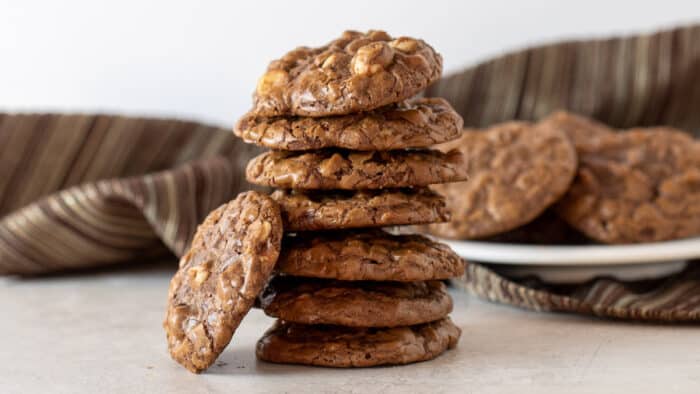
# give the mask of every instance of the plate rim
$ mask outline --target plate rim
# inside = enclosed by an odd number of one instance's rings
[[[459,255],[467,260],[495,264],[523,265],[558,266],[582,266],[631,265],[695,259],[700,257],[700,237],[650,243],[615,245],[530,245],[521,244],[455,240],[435,237],[435,239],[448,245]]]

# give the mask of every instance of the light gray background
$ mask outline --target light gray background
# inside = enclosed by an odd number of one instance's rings
[[[443,54],[447,72],[522,46],[568,38],[579,38],[653,30],[700,20],[700,3],[696,0],[668,0],[657,2],[598,0],[576,1],[515,0],[449,1],[436,0],[408,1],[353,0],[348,2],[318,1],[148,1],[126,0],[104,2],[87,0],[59,1],[0,1],[0,110],[106,111],[123,113],[193,118],[228,126],[250,106],[250,94],[269,61],[300,44],[315,45],[324,43],[346,29],[382,28],[394,35],[412,35],[426,39]]]

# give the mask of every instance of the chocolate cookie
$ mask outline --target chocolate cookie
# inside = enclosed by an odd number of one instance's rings
[[[419,281],[445,279],[460,276],[464,273],[464,261],[447,246],[419,235],[392,235],[380,230],[369,230],[365,231],[350,231],[322,234],[306,233],[286,237],[283,241],[283,251],[278,261],[277,268],[282,273],[296,276],[326,278],[353,281],[358,280],[381,281]]]
[[[598,124],[578,122],[574,128],[569,125],[570,119],[560,117],[558,121],[571,128],[572,134],[596,136],[593,138],[578,138],[576,146],[579,157],[579,167],[577,175],[569,191],[557,206],[558,213],[571,225],[593,239],[607,243],[629,243],[662,241],[700,235],[700,143],[687,134],[674,129],[662,127],[643,129],[634,129],[624,132],[612,133],[599,129]]]
[[[355,327],[390,327],[419,324],[440,319],[448,315],[452,309],[452,301],[442,281],[412,282],[374,282],[340,281],[282,276],[274,277],[261,296],[261,305],[267,315],[292,322],[306,324],[331,324]]]
[[[452,219],[450,223],[430,225],[428,230],[433,234],[450,238],[469,239],[486,237],[513,229],[531,221],[561,197],[567,190],[575,174],[577,163],[576,150],[564,132],[554,127],[546,127],[518,122],[509,122],[481,131],[468,131],[459,139],[440,146],[442,150],[459,149],[465,154],[470,181],[466,182],[434,186],[434,190],[446,196]]]
[[[364,227],[380,227],[411,224],[442,222],[449,220],[449,215],[444,198],[426,188],[400,189],[353,191],[333,191],[329,192],[277,190],[271,195],[280,205],[284,226],[287,231],[295,231],[341,229]]]
[[[294,115],[314,117],[345,114],[372,110],[393,103],[399,102],[415,95],[440,78],[442,66],[442,57],[422,40],[404,37],[394,39],[382,31],[370,31],[366,33],[346,31],[341,37],[320,48],[299,47],[269,65],[267,71],[259,80],[254,96],[254,113],[259,116],[281,116]]]
[[[295,151],[337,147],[341,148],[364,151],[415,148],[423,148],[455,139],[461,135],[463,122],[461,118],[443,98],[423,98],[381,108],[373,111],[346,115],[319,118],[299,117],[285,117],[265,118],[249,113],[239,120],[234,129],[234,133],[245,141],[274,149]]]
[[[277,204],[266,195],[251,191],[241,194],[235,199],[211,212],[199,227],[189,250],[180,260],[179,269],[170,284],[166,317],[163,325],[167,335],[169,350],[172,358],[193,372],[199,372],[209,367],[228,344],[240,322],[264,287],[278,258],[282,236],[282,222]]]
[[[461,153],[455,150],[445,153],[433,150],[360,152],[341,150],[322,150],[306,153],[302,152],[268,151],[256,157],[249,162],[246,173],[248,181],[255,184],[280,188],[303,189],[339,189],[348,190],[417,187],[433,184],[466,180],[467,171]]]
[[[456,347],[462,331],[448,318],[433,322],[414,326],[389,328],[363,328],[319,325],[313,326],[277,321],[257,343],[256,349],[257,357],[268,362],[311,365],[329,367],[369,367],[383,365],[394,365],[405,364],[433,359],[447,350]]]

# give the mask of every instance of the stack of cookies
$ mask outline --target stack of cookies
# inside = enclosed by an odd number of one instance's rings
[[[259,299],[265,313],[279,319],[258,343],[257,355],[266,361],[340,367],[357,367],[415,362],[434,358],[457,343],[461,331],[448,318],[453,303],[442,280],[463,274],[463,261],[446,246],[419,235],[393,235],[379,228],[449,221],[445,200],[430,190],[427,185],[466,180],[466,170],[461,152],[431,150],[427,147],[461,137],[463,119],[442,99],[410,99],[441,76],[442,57],[423,41],[405,37],[394,39],[381,30],[366,33],[350,32],[320,48],[299,47],[272,63],[259,81],[254,97],[254,108],[237,123],[234,133],[246,141],[272,149],[251,160],[247,168],[247,179],[254,184],[276,188],[270,197],[278,203],[285,232],[276,273]]]

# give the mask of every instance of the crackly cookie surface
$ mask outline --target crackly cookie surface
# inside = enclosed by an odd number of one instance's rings
[[[351,191],[325,191],[277,190],[270,196],[280,204],[284,226],[287,231],[297,231],[343,229],[363,227],[380,227],[400,225],[442,222],[449,220],[449,215],[444,198],[426,188],[398,189]]]
[[[392,327],[418,324],[440,319],[448,315],[452,309],[452,301],[442,281],[410,282],[378,282],[342,281],[284,276],[276,276],[269,284],[261,296],[261,306],[267,315],[292,322],[306,324],[333,324],[354,327]]]
[[[662,241],[700,235],[700,144],[689,135],[678,130],[666,127],[635,129],[613,133],[606,127],[572,115],[565,116],[560,114],[548,122],[560,124],[572,134],[579,157],[579,168],[575,179],[569,191],[557,205],[557,211],[570,225],[596,240],[607,243],[628,243]]]
[[[561,197],[567,190],[575,174],[577,163],[577,157],[573,145],[564,132],[555,127],[548,127],[520,122],[508,122],[483,131],[467,130],[460,139],[445,144],[440,148],[445,150],[458,149],[464,153],[470,181],[443,185],[435,185],[433,189],[445,196],[452,215],[450,223],[430,225],[428,230],[436,235],[452,238],[464,239],[481,238],[508,231],[531,221]]]
[[[234,128],[234,133],[247,142],[274,149],[295,151],[320,149],[333,147],[364,151],[415,148],[423,148],[455,139],[461,135],[463,122],[461,118],[443,98],[421,98],[367,112],[318,118],[300,117],[282,117],[266,118],[250,113],[241,118]]]
[[[283,241],[283,251],[278,261],[277,268],[282,273],[295,276],[325,278],[353,281],[358,280],[383,281],[417,281],[446,279],[463,275],[465,262],[446,245],[419,235],[393,235],[381,230],[364,230],[362,231],[347,231],[324,233],[303,233],[287,236]]]
[[[400,188],[466,180],[467,172],[462,155],[459,151],[455,150],[445,153],[434,150],[409,150],[362,152],[329,149],[309,152],[268,151],[252,159],[247,166],[246,175],[249,182],[264,186],[293,189],[337,189],[346,190]]]
[[[371,110],[412,97],[440,78],[443,58],[422,40],[406,37],[393,38],[383,31],[370,31],[366,33],[346,31],[337,39],[324,46],[316,48],[302,47],[296,48],[270,64],[265,74],[259,79],[254,95],[254,113],[259,116],[279,116],[294,115],[314,117],[332,115],[338,115]]]
[[[456,347],[462,332],[448,317],[440,320],[415,326],[387,328],[365,328],[319,325],[307,325],[278,321],[271,327],[257,343],[256,351],[258,358],[269,362],[311,365],[329,367],[368,367],[382,365],[397,365],[429,360],[438,356],[447,350]]]
[[[282,235],[282,222],[277,204],[266,195],[252,191],[241,194],[235,199],[211,212],[199,227],[189,250],[180,260],[179,269],[170,283],[166,316],[163,325],[167,335],[168,346],[172,358],[193,372],[200,372],[211,365],[229,342],[243,317],[253,305],[258,294],[264,287],[278,258]]]

